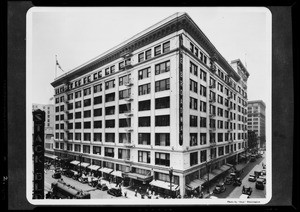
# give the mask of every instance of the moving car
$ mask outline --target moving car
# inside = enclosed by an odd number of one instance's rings
[[[108,189],[107,192],[109,194],[117,197],[122,196],[122,193],[120,189],[112,188],[110,189]]]
[[[224,182],[223,184],[217,184],[214,190],[213,189],[213,193],[217,194],[222,193],[226,190],[226,187],[224,186]]]
[[[243,186],[242,193],[242,194],[246,194],[250,196],[252,193],[252,188],[251,187],[247,187]]]
[[[264,190],[264,179],[260,178],[259,177],[256,181],[255,187],[257,188],[255,189]]]
[[[255,182],[257,178],[255,175],[249,175],[248,181],[253,182]]]

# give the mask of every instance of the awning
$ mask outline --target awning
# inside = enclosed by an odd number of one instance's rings
[[[86,167],[90,165],[90,163],[82,162],[78,164],[80,165],[78,166],[85,167]]]
[[[58,157],[58,156],[45,153],[45,155],[44,156],[48,158],[55,159]]]
[[[237,164],[235,167],[236,171],[239,171],[245,168],[246,165],[247,167],[247,164]]]
[[[188,184],[188,188],[189,187],[193,190],[197,188],[198,187],[202,187],[200,186],[206,182],[204,179],[196,179],[192,181]]]
[[[130,178],[142,181],[148,181],[152,180],[152,176],[150,175],[140,175],[142,174],[128,172],[127,174],[126,172],[126,176]]]
[[[69,162],[74,165],[77,165],[81,162],[79,161],[76,160]]]
[[[120,171],[114,171],[111,173],[110,174],[115,176],[123,178],[122,177],[122,172]]]
[[[114,170],[109,168],[103,167],[100,169],[99,170],[99,171],[109,174]]]
[[[101,167],[97,165],[92,165],[88,167],[89,169],[97,171],[95,170],[97,170]]]
[[[209,181],[211,181],[214,177],[215,179],[216,175],[212,173],[209,173]],[[207,179],[207,175],[206,173],[203,177],[206,179]]]
[[[154,180],[149,183],[149,184],[153,186],[154,186],[168,190],[170,190],[170,183],[168,182],[161,181],[157,180]],[[174,191],[179,189],[179,185],[172,183],[172,188],[171,190]]]
[[[223,171],[223,172],[229,170],[231,167],[230,166],[225,164],[226,165],[222,165],[221,167],[218,168]]]
[[[222,170],[217,168],[217,169],[212,170],[212,174],[215,174],[216,176],[221,174],[224,172]]]

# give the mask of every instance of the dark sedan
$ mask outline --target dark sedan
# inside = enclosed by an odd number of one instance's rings
[[[108,195],[109,194],[117,197],[122,196],[122,193],[120,189],[112,188],[108,190],[107,191]]]
[[[215,190],[214,188],[213,193],[217,194],[222,193],[226,190],[226,186],[225,188],[224,184],[218,184],[217,186],[216,184]]]

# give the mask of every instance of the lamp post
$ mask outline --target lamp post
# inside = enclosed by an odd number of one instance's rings
[[[170,186],[170,196],[172,193],[172,179],[173,173],[173,169],[171,166],[169,170]]]
[[[79,172],[81,176],[81,164],[82,158],[82,154],[79,154],[79,162],[80,160],[79,167],[80,165],[79,169],[80,171]]]
[[[209,169],[208,165],[209,167],[209,163],[206,159],[205,165],[206,163],[207,177],[207,193],[211,193],[209,191],[209,181],[210,183],[209,178]]]

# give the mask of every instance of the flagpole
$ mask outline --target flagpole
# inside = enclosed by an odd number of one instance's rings
[[[55,78],[56,80],[57,72],[57,55],[55,55]]]

